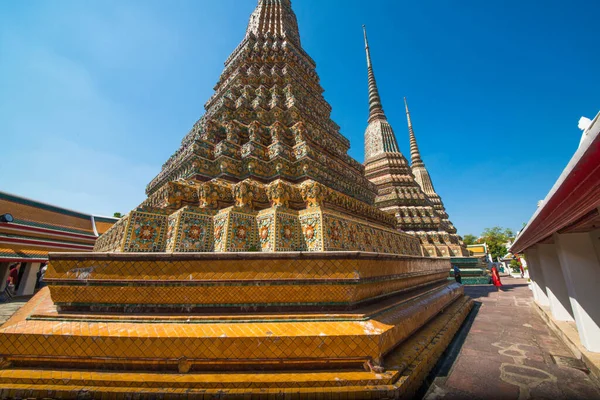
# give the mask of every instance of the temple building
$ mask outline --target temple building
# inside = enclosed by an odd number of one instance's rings
[[[365,132],[365,170],[367,178],[377,186],[376,206],[383,211],[395,215],[401,230],[418,237],[427,255],[434,257],[468,256],[468,253],[456,229],[449,220],[440,196],[435,192],[431,179],[419,152],[407,104],[405,100],[410,139],[412,167],[400,150],[392,126],[390,125],[383,109],[373,69],[366,29],[363,26],[367,61],[369,97],[369,110],[368,125]]]
[[[0,192],[0,292],[4,291],[6,284],[10,265],[19,263],[19,282],[16,288],[16,295],[30,295],[34,292],[37,273],[43,263],[48,261],[48,253],[58,251],[81,252],[92,251],[97,238],[114,224],[119,219],[83,213],[4,192]]]
[[[105,232],[96,242],[92,253],[51,253],[46,279],[47,285],[0,329],[0,385],[24,397],[45,397],[50,389],[55,397],[73,397],[82,390],[102,394],[142,393],[153,396],[220,398],[230,396],[305,398],[316,397],[411,398],[454,336],[473,304],[458,283],[448,281],[449,259],[424,256],[420,239],[399,229],[397,217],[379,208],[385,202],[377,185],[368,179],[390,170],[406,183],[406,193],[416,195],[419,206],[406,208],[429,217],[432,232],[443,222],[415,180],[399,149],[379,103],[372,108],[371,159],[381,159],[382,148],[394,150],[397,156],[366,168],[347,154],[350,144],[330,117],[331,106],[325,101],[314,61],[302,48],[297,22],[290,0],[259,0],[247,27],[244,39],[225,62],[225,67],[202,116],[183,139],[180,147],[147,187],[147,199]],[[422,226],[413,215],[415,229]]]
[[[519,233],[510,249],[513,254],[525,253],[535,302],[541,315],[558,334],[585,362],[591,371],[600,377],[600,291],[598,285],[600,281],[600,113],[584,132],[579,147],[552,188],[524,228]]]

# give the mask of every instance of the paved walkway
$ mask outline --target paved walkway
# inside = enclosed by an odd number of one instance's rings
[[[7,321],[11,316],[29,300],[32,296],[23,296],[21,297],[15,297],[7,302],[0,303],[0,325]]]
[[[503,278],[504,285],[499,292],[492,285],[465,286],[465,292],[476,301],[476,306],[463,327],[430,378],[430,387],[424,396],[426,400],[443,399],[553,399],[600,399],[600,388],[587,373],[578,368],[585,368],[547,326],[531,305],[533,298],[525,279]]]

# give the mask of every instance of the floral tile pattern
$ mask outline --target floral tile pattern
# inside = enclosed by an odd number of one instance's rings
[[[256,213],[246,209],[234,207],[229,209],[226,211],[229,215],[228,220],[226,251],[234,252],[251,251],[259,251],[258,234],[258,230],[256,218]]]
[[[136,211],[130,213],[125,234],[125,241],[123,247],[123,251],[128,252],[151,252],[164,251],[166,246],[166,241],[168,222],[168,216],[164,214],[160,214]]]
[[[213,224],[214,211],[190,207],[186,207],[169,216],[169,236],[167,242],[167,252],[208,252],[213,250],[214,241],[213,236],[214,229]],[[171,221],[174,221],[172,226]]]
[[[281,208],[276,208],[276,224],[277,232],[276,251],[302,251],[307,248],[302,233],[298,213],[292,210]]]

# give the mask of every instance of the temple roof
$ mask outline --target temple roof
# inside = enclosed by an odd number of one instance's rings
[[[10,213],[14,218],[12,222],[0,222],[0,261],[27,261],[46,260],[48,252],[55,251],[91,251],[98,236],[103,233],[118,220],[117,218],[98,216],[80,212],[0,191],[0,214]]]
[[[590,232],[596,230],[600,224],[600,112],[583,134],[583,139],[562,173],[530,219],[527,224],[519,233],[509,250],[513,253],[520,253],[535,245],[552,239],[555,233],[567,234],[572,233]]]

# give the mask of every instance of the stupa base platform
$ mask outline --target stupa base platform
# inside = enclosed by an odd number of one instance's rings
[[[491,283],[491,278],[487,271],[486,265],[482,257],[451,257],[451,264],[459,267],[461,271],[462,283],[464,285],[485,285]],[[451,268],[448,280],[454,280],[454,273]]]
[[[490,277],[486,275],[482,275],[484,276],[462,276],[462,281],[460,282],[464,285],[486,285],[490,284]],[[455,278],[453,276],[448,278],[449,281],[455,281]]]
[[[379,372],[362,369],[294,371],[229,372],[217,373],[202,372],[182,374],[178,373],[118,372],[66,369],[9,368],[0,371],[0,398],[28,397],[49,398],[130,398],[133,393],[145,396],[157,396],[161,398],[182,398],[190,396],[197,398],[248,398],[253,395],[262,398],[297,399],[311,397],[344,399],[349,398],[410,398],[418,389],[460,327],[473,305],[472,300],[465,296],[461,296],[443,312],[437,315],[408,339],[390,352],[384,359],[385,370]]]
[[[462,285],[447,281],[448,260],[375,253],[345,252],[316,253],[124,254],[52,254],[47,274],[49,287],[43,289],[0,328],[0,388],[8,390],[1,397],[118,397],[138,393],[198,397],[264,395],[299,397],[309,393],[327,393],[337,397],[397,397],[414,392],[449,342],[471,306],[471,300],[464,296]]]

